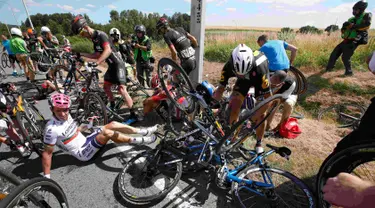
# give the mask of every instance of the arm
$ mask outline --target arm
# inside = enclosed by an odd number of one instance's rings
[[[174,60],[177,64],[177,52],[173,44],[171,44],[170,46],[169,44],[169,48],[171,53],[172,60]]]
[[[188,33],[187,34],[186,33],[188,40],[189,38],[192,43],[195,49],[196,48],[198,47],[198,43],[195,37]]]
[[[44,48],[48,48],[43,41],[43,38],[41,37],[39,37],[37,38],[39,42],[43,47]]]
[[[286,49],[287,50],[291,51],[290,64],[291,65],[293,65],[294,60],[295,60],[298,48],[293,45],[289,44],[288,45]]]
[[[228,84],[229,78],[235,76],[233,73],[232,68],[233,68],[232,57],[230,57],[230,58],[226,63],[223,68],[221,73],[221,77],[219,83],[220,84],[218,88],[215,91],[213,97],[215,99],[218,101],[222,99],[223,94],[225,90],[225,88]]]
[[[352,29],[359,30],[366,30],[370,27],[371,23],[372,15],[371,13],[367,13],[363,18],[363,20],[361,24],[355,25],[357,24],[352,25]]]
[[[104,50],[102,54],[100,56],[97,61],[98,64],[100,64],[106,60],[110,55],[112,52],[112,50],[109,44],[108,44],[104,46]]]
[[[44,175],[49,175],[50,173],[52,161],[52,155],[54,148],[54,146],[52,145],[45,144],[45,147],[43,152],[42,153],[42,166]]]

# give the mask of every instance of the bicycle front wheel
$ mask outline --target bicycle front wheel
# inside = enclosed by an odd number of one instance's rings
[[[129,201],[139,203],[150,203],[162,199],[176,186],[182,175],[182,159],[178,160],[177,156],[173,153],[164,149],[160,150],[154,149],[155,150],[146,151],[135,156],[126,164],[122,172],[120,173],[118,183],[119,191],[122,196]]]
[[[190,94],[190,93],[195,90],[188,76],[184,70],[172,60],[167,58],[161,58],[158,64],[158,76],[160,80],[160,83],[163,89],[167,96],[176,107],[182,111],[188,114],[192,113],[196,110],[196,106],[197,106],[195,101]]]
[[[0,168],[0,202],[5,198],[14,190],[16,186],[20,185],[22,181],[21,181],[18,177],[2,168]]]
[[[274,168],[264,168],[249,166],[237,174],[237,177],[241,179],[242,183],[234,182],[232,184],[232,190],[233,198],[238,202],[241,207],[261,208],[270,207],[275,207],[279,208],[288,207],[288,208],[293,207],[299,208],[306,207],[311,208],[315,207],[313,193],[309,190],[308,186],[297,177],[286,171]]]
[[[107,113],[106,106],[103,101],[99,95],[93,92],[88,92],[90,93],[87,93],[84,99],[84,118],[86,119],[94,116],[98,116],[99,118],[98,120],[94,121],[94,126],[103,126],[107,124],[108,122],[108,117]],[[78,120],[82,121],[84,120],[80,119]]]
[[[20,111],[16,113],[16,119],[20,127],[20,129],[24,139],[29,143],[29,147],[34,151],[41,157],[44,147],[42,135],[43,130],[38,127],[25,113],[26,112],[20,112]]]
[[[347,103],[345,104],[340,104],[334,105],[322,110],[318,115],[318,120],[322,120],[327,122],[336,124],[338,128],[344,128],[349,127],[355,124],[355,123],[359,123],[361,119],[365,112],[365,108],[360,105],[356,104]]]
[[[9,58],[8,54],[4,52],[3,54],[2,52],[1,59],[2,66],[3,68],[7,68],[9,67],[10,69],[11,65],[9,59]]]
[[[323,192],[323,188],[328,178],[337,176],[340,172],[350,173],[364,180],[369,181],[375,181],[375,144],[372,140],[367,142],[364,142],[365,144],[354,146],[344,150],[337,152],[332,153],[323,163],[321,167],[317,176],[316,187],[318,195],[318,206],[323,208],[330,207],[330,204],[324,201]]]
[[[7,208],[20,207],[55,207],[68,208],[68,202],[65,194],[62,189],[57,183],[50,179],[44,178],[35,178],[21,184],[10,193],[5,199],[1,201],[1,207]]]
[[[292,66],[291,66],[289,70],[291,73],[288,74],[293,74],[292,76],[296,78],[297,78],[297,84],[299,86],[295,88],[297,89],[298,87],[298,91],[295,91],[297,95],[301,95],[305,93],[307,91],[308,85],[307,80],[303,73],[298,69]]]

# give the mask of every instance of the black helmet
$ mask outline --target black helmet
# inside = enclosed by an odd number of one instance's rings
[[[134,31],[137,32],[135,33],[140,32],[144,34],[146,33],[146,29],[144,25],[136,25],[134,28]]]
[[[169,26],[168,20],[166,18],[162,17],[163,18],[160,18],[156,25],[156,29],[159,30],[162,28],[165,28]]]
[[[367,2],[362,1],[358,1],[353,7],[354,10],[358,10],[357,9],[361,11],[363,11],[367,8],[368,4]]]
[[[75,34],[79,34],[84,26],[87,26],[87,23],[85,18],[80,14],[76,16],[75,17],[71,22],[71,28],[73,33]]]

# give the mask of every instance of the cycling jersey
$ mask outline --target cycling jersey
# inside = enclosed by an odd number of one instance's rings
[[[4,119],[0,119],[0,136],[5,137],[7,137],[7,133],[6,132],[8,129],[8,124],[6,120]]]
[[[86,138],[82,133],[78,131],[78,126],[76,122],[72,118],[70,114],[67,121],[61,121],[53,116],[46,125],[44,135],[44,143],[50,145],[56,145],[63,150],[68,152],[72,155],[78,159],[82,161],[87,161],[91,159],[94,155],[103,145],[98,142],[95,138],[100,132],[100,128]]]
[[[259,50],[265,54],[269,62],[269,70],[272,71],[289,69],[290,65],[290,62],[288,56],[286,52],[287,47],[289,46],[287,42],[278,40],[268,40]]]
[[[27,54],[28,52],[26,47],[27,47],[25,42],[22,38],[18,37],[15,37],[11,39],[10,42],[11,51],[15,54]]]
[[[124,61],[130,64],[135,64],[135,62],[131,54],[131,46],[124,41],[122,40],[118,41],[120,42],[114,43],[114,45],[119,52],[120,52],[122,57]]]
[[[14,54],[11,49],[10,42],[10,40],[4,40],[3,39],[2,44],[6,50],[8,54],[9,55],[13,55]]]
[[[94,46],[94,51],[96,52],[103,53],[104,49],[107,45],[109,45],[112,51],[108,58],[107,57],[106,61],[108,65],[108,69],[104,76],[104,80],[107,82],[114,84],[126,84],[126,74],[125,65],[120,55],[110,39],[108,38],[107,34],[101,31],[97,30],[95,30],[91,38]]]

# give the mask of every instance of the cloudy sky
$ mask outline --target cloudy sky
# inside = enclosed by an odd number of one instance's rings
[[[340,25],[351,16],[351,9],[356,1],[348,0],[207,0],[206,15],[206,25],[229,26],[246,26],[269,27],[290,27],[297,28],[307,25],[312,25],[320,28],[324,28],[329,25],[337,22]],[[100,0],[25,0],[31,15],[38,13],[47,14],[59,12],[87,13],[94,22],[103,23],[107,23],[109,19],[109,12],[113,9],[119,11],[130,9],[136,9],[140,11],[148,13],[153,12],[170,15],[176,12],[190,13],[190,0],[145,0],[141,1],[127,0],[114,0],[110,1]],[[6,22],[10,24],[16,24],[16,18],[18,22],[24,21],[26,17],[26,13],[21,0],[0,0],[0,22]],[[368,0],[369,4],[368,10],[375,14],[375,0]],[[375,28],[375,24],[372,24],[372,28]],[[12,10],[15,15],[13,18]]]

